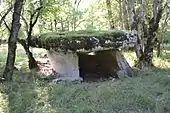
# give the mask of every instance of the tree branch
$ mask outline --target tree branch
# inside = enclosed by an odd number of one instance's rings
[[[7,24],[5,20],[5,18],[3,21],[5,25],[9,32],[11,32],[11,30],[9,26]],[[0,16],[2,17],[1,13]]]
[[[31,42],[31,37],[33,36],[31,36],[33,28],[36,23],[37,22],[41,12],[42,7],[43,9],[43,4],[41,0],[40,1],[40,7],[38,7],[38,8],[34,10],[33,14],[30,15],[30,19],[29,26],[28,34],[26,35],[28,35],[27,39],[28,43],[28,47],[29,46]],[[35,17],[35,19],[33,22],[33,18]],[[36,18],[35,16],[36,14]]]
[[[0,20],[0,28],[1,26],[1,25],[4,20],[10,11],[12,10],[13,6],[12,4],[9,9],[7,11],[2,17]]]
[[[38,13],[37,12],[36,18],[32,24],[34,26],[36,23],[40,15],[40,11],[41,11],[41,9],[39,9]],[[42,7],[41,7],[42,8]]]
[[[21,17],[26,26],[26,31],[28,35],[29,30],[28,29],[29,27],[27,22],[23,15],[21,15]]]
[[[80,4],[81,0],[79,0],[77,4],[77,10]]]
[[[9,32],[11,32],[11,30],[9,26],[7,24],[5,20],[4,19],[4,23]]]
[[[33,14],[31,14],[30,19],[30,26],[32,26],[33,27],[36,23],[40,15],[40,12],[43,7],[41,6],[39,7],[35,10]],[[34,22],[32,22],[35,15],[36,15],[36,20],[35,18]],[[37,12],[37,16],[36,14]]]
[[[41,6],[36,9],[35,10],[33,13],[34,14],[31,14],[32,19],[36,13],[40,11],[43,7]]]

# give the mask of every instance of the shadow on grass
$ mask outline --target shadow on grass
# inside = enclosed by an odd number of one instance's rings
[[[37,94],[38,95],[34,86],[34,85],[26,83],[16,83],[12,82],[14,83],[6,83],[6,92],[8,95],[8,99],[9,103],[8,105],[9,109],[9,113],[33,113],[35,110],[36,102],[37,98]]]
[[[146,72],[141,70],[136,74],[139,74],[131,78],[127,78],[122,80],[113,81],[109,81],[89,83],[76,84],[70,83],[59,84],[48,87],[48,99],[49,105],[55,112],[64,113],[120,113],[170,113],[170,108],[169,110],[170,102],[170,69],[164,69],[156,68],[158,69],[151,70]]]
[[[5,110],[5,111],[9,111],[7,112],[1,112],[4,113],[31,113],[36,112],[36,108],[35,108],[37,105],[38,94],[37,92],[38,88],[36,84],[36,80],[35,82],[33,78],[30,79],[30,77],[32,73],[26,72],[15,72],[13,76],[13,81],[9,82],[5,82],[5,80],[1,85],[4,87],[0,87],[2,91],[1,91],[3,95],[5,95],[6,98],[1,99],[5,101],[7,106]],[[0,94],[0,98],[2,97]],[[27,78],[27,82],[26,80]]]
[[[61,84],[51,85],[44,83],[44,81],[40,81],[36,80],[27,82],[20,82],[21,80],[13,82],[8,83],[4,83],[5,88],[5,92],[8,96],[8,105],[9,113],[133,113],[170,113],[170,79],[169,75],[170,73],[170,69],[162,69],[158,68],[153,70],[148,71],[144,71],[140,70],[137,74],[139,74],[130,78],[128,78],[115,81],[109,81],[77,84],[73,83],[65,83]],[[21,73],[24,74],[32,74],[30,73]]]
[[[84,83],[78,84],[68,83],[52,85],[48,85],[43,81],[39,81],[35,79],[29,80],[29,79],[25,81],[25,76],[23,81],[23,76],[28,75],[28,76],[33,74],[24,72],[14,75],[15,81],[8,83],[4,83],[4,89],[6,94],[8,98],[8,109],[9,113],[133,113],[170,113],[170,69],[166,68],[158,68],[153,70],[148,71],[142,70],[138,71],[132,78],[128,78],[115,81],[109,81],[89,83]],[[168,52],[167,58],[165,54],[164,58],[168,59],[169,54]]]
[[[170,62],[170,43],[169,45],[162,48],[160,57],[157,57],[163,60],[166,60]]]

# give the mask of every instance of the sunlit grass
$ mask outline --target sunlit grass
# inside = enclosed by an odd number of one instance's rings
[[[0,113],[8,113],[8,109],[9,111],[8,106],[8,94],[7,96],[4,92],[4,85],[2,84],[0,84]]]
[[[118,80],[88,83],[82,83],[78,84],[74,83],[66,83],[54,85],[50,85],[43,81],[39,80],[34,72],[28,72],[28,70],[23,70],[23,67],[28,68],[26,65],[27,59],[24,52],[18,53],[18,56],[16,58],[16,66],[20,66],[22,70],[14,73],[14,82],[0,84],[0,113],[63,113],[170,113],[170,68],[169,70],[170,64],[169,59],[170,53],[168,47],[166,53],[163,53],[160,58],[154,58],[154,63],[159,69],[146,70],[142,70],[134,71],[132,78],[126,78]],[[125,52],[124,54],[126,59],[133,65],[136,58],[135,53],[131,52]],[[0,72],[3,71],[2,67],[4,66],[6,57],[0,54],[1,67]],[[36,50],[36,59],[44,54],[41,50],[39,53]]]

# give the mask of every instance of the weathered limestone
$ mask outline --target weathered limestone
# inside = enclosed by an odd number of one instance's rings
[[[54,81],[56,82],[60,80],[66,80],[71,81],[78,80],[82,80],[79,76],[78,58],[78,56],[74,54],[68,53],[65,54],[61,52],[62,53],[56,52],[51,50],[51,51],[48,52],[48,56],[50,61],[53,66],[54,70],[59,74],[59,77],[55,80]]]
[[[62,33],[55,32],[43,34],[37,37],[33,38],[31,45],[33,47],[44,48],[48,50],[49,51],[48,55],[53,66],[56,72],[57,72],[61,75],[53,82],[56,82],[60,80],[70,80],[68,81],[80,80],[85,79],[83,80],[90,79],[107,78],[112,77],[119,78],[127,76],[129,76],[131,69],[131,68],[126,60],[122,54],[121,55],[120,49],[125,48],[130,46],[134,46],[135,42],[136,42],[136,38],[134,38],[134,35],[121,31],[89,31],[81,30],[83,31],[67,32],[60,32]]]

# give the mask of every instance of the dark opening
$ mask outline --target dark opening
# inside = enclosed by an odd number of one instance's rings
[[[103,51],[95,52],[95,54],[93,55],[88,55],[88,53],[77,53],[79,58],[79,67],[80,77],[81,77],[85,80],[96,80],[102,78],[106,78],[113,77],[117,78],[116,71],[118,68],[117,62],[116,59],[116,55],[114,51],[112,50],[106,50],[108,51]]]

